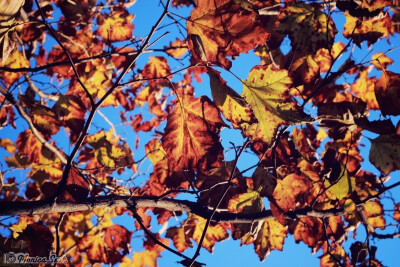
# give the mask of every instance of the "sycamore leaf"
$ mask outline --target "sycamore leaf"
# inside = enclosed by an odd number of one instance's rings
[[[152,78],[156,78],[165,77],[171,73],[171,71],[166,58],[162,57],[150,57],[148,62],[145,66],[142,73],[143,77],[151,79]]]
[[[343,36],[347,38],[352,38],[353,42],[360,47],[361,43],[367,39],[369,45],[373,44],[379,39],[383,37],[389,38],[389,35],[394,33],[394,31],[389,14],[382,15],[366,20],[362,20],[357,18],[350,15],[346,11],[345,15],[346,21],[344,27]]]
[[[260,196],[259,192],[255,191],[239,194],[229,200],[228,207],[228,211],[234,213],[243,213],[258,212],[264,209],[264,205]]]
[[[229,235],[226,229],[220,223],[215,225],[209,225],[202,246],[207,250],[212,253],[215,243],[227,239]],[[206,219],[203,218],[196,215],[191,214],[186,223],[189,228],[190,226],[193,230],[192,237],[198,244],[201,238],[204,229],[206,224]]]
[[[369,224],[375,228],[377,228],[384,229],[386,225],[386,221],[385,221],[383,208],[381,203],[376,201],[370,201],[364,204],[364,209],[367,220]]]
[[[171,238],[173,241],[174,246],[176,247],[178,252],[183,252],[189,247],[193,247],[192,242],[191,244],[190,238],[186,235],[183,227],[179,228],[175,227],[172,227],[167,230],[166,235],[167,238]]]
[[[305,217],[300,219],[291,225],[291,232],[292,232],[296,242],[299,243],[301,240],[311,248],[315,248],[318,244],[324,237],[323,223],[320,218],[310,217]]]
[[[376,98],[383,116],[390,115],[400,115],[400,92],[399,88],[400,78],[400,74],[389,71],[385,71],[381,76],[376,84],[375,88],[375,92]]]
[[[277,184],[276,178],[264,168],[262,167],[257,167],[252,176],[254,190],[258,191],[261,197],[267,197],[271,196]]]
[[[56,112],[61,121],[65,124],[63,125],[70,129],[70,138],[71,142],[75,142],[79,136],[81,131],[84,124],[84,119],[86,111],[86,107],[80,99],[80,98],[74,95],[61,95],[55,104],[52,109]]]
[[[354,83],[351,86],[351,92],[355,94],[356,96],[360,98],[365,102],[366,102],[369,109],[379,109],[379,108],[375,94],[375,88],[377,80],[375,77],[369,77],[369,73],[372,68],[371,66],[370,68],[366,68],[361,70],[357,75],[358,76],[358,80]]]
[[[288,232],[288,229],[280,223],[274,218],[269,218],[264,220],[263,224],[260,230],[257,235],[257,237],[254,242],[254,248],[261,261],[264,261],[269,254],[271,250],[278,250],[282,251],[284,242]]]
[[[133,258],[133,263],[132,263],[128,266],[137,267],[157,267],[157,259],[160,255],[157,251],[151,250],[153,251],[147,250],[145,250],[145,251],[133,253],[132,260]]]
[[[167,154],[168,162],[170,170],[175,171],[180,171],[186,169],[192,169],[201,171],[205,171],[211,168],[220,167],[223,156],[223,149],[219,140],[219,131],[225,124],[222,119],[217,108],[213,104],[207,97],[196,98],[185,95],[176,104],[174,110],[170,113],[168,117],[164,135],[162,138],[162,145]]]
[[[198,61],[215,63],[228,69],[231,67],[231,62],[225,57],[232,56],[236,56],[241,53],[245,53],[259,45],[264,44],[270,34],[266,32],[260,21],[257,13],[251,10],[247,10],[232,1],[226,0],[207,0],[203,1],[199,1],[198,5],[192,10],[190,18],[187,21],[188,46],[191,53]]]
[[[159,139],[151,139],[145,146],[145,151],[148,158],[152,163],[154,165],[156,165],[156,163],[162,160],[166,157],[166,153],[161,144],[161,143]]]
[[[369,156],[369,159],[373,165],[386,175],[393,171],[400,169],[400,164],[399,166],[400,158],[400,137],[396,135],[394,136],[385,135],[381,135],[376,138],[371,140],[371,148]]]
[[[213,98],[214,102],[218,107],[221,111],[226,119],[231,122],[234,128],[247,127],[241,124],[247,125],[251,123],[254,119],[252,117],[252,112],[250,108],[243,98],[232,89],[226,83],[221,77],[219,72],[212,69],[208,67],[208,72],[210,79],[210,83],[211,91]]]
[[[134,26],[131,22],[135,16],[123,11],[116,11],[108,14],[106,19],[101,23],[99,28],[97,32],[104,40],[112,42],[128,40],[132,38],[132,34]]]
[[[387,66],[393,64],[394,60],[386,56],[386,54],[382,52],[378,53],[376,53],[372,55],[372,59],[371,63],[373,64],[375,68],[379,70],[383,70],[387,68]]]
[[[246,135],[251,137],[255,140],[261,140],[269,144],[273,138],[278,127],[286,122],[287,123],[300,122],[302,118],[295,109],[295,102],[291,100],[287,94],[288,89],[292,82],[286,70],[279,70],[270,65],[265,66],[256,66],[251,70],[247,79],[244,83],[243,95],[252,108],[258,123],[249,126],[246,131]]]
[[[289,3],[279,15],[279,23],[277,26],[276,30],[281,33],[288,34],[291,41],[291,45],[296,49],[300,50],[304,49],[311,53],[315,53],[319,48],[330,48],[333,43],[335,35],[337,32],[333,20],[318,8],[314,6],[303,3]]]
[[[287,211],[294,210],[296,207],[296,202],[305,202],[306,197],[309,193],[309,191],[312,187],[311,181],[307,178],[293,173],[288,175],[282,180],[277,179],[277,185],[273,193],[273,196],[279,206],[282,210]]]
[[[328,193],[332,195],[331,199],[336,199],[340,200],[342,199],[353,192],[356,188],[355,189],[356,182],[354,177],[350,176],[347,170],[342,165],[340,175],[337,181],[336,182],[331,184],[327,178],[324,182],[324,183]]]

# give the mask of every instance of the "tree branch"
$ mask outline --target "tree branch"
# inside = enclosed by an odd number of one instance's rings
[[[160,208],[172,211],[184,211],[195,214],[203,218],[209,219],[212,209],[203,206],[199,203],[185,200],[171,199],[159,199],[158,197],[146,196],[134,196],[136,197],[111,195],[109,196],[103,196],[92,198],[88,198],[81,202],[77,203],[69,201],[62,201],[54,203],[43,201],[18,202],[12,201],[2,201],[0,207],[0,216],[10,215],[13,216],[29,216],[41,214],[56,213],[67,213],[91,210],[99,208],[111,207],[137,207]],[[215,211],[214,215],[211,221],[216,222],[247,223],[251,223],[273,217],[271,210],[265,210],[260,212],[244,214],[238,213],[232,213],[225,211]],[[314,210],[311,208],[305,208],[284,213],[286,218],[290,219],[306,217],[308,216],[312,217],[323,218],[345,214],[344,209]]]

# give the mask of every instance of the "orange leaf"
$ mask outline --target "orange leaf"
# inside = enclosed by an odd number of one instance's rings
[[[305,217],[300,219],[291,226],[294,238],[298,242],[302,241],[310,247],[314,249],[318,245],[322,245],[321,242],[324,238],[324,234],[323,225],[321,219],[312,217]]]
[[[239,194],[229,200],[228,209],[229,212],[236,213],[247,213],[258,212],[264,209],[264,205],[260,196],[259,192],[255,191]]]
[[[227,239],[229,235],[226,229],[220,224],[214,225],[209,225],[202,246],[207,250],[212,253],[214,245],[218,242]],[[191,227],[193,230],[193,238],[198,244],[199,242],[206,224],[206,219],[203,218],[196,215],[191,214],[186,223],[187,227]]]
[[[381,70],[386,69],[388,65],[389,65],[393,64],[394,60],[386,56],[386,54],[382,52],[378,53],[376,53],[372,55],[372,63],[376,69]]]
[[[166,235],[167,238],[171,238],[173,241],[174,246],[176,247],[178,252],[183,252],[189,247],[193,247],[192,242],[191,244],[190,238],[186,235],[183,227],[179,228],[175,227],[172,227],[167,230]]]
[[[399,88],[400,78],[400,74],[389,71],[385,71],[381,76],[376,84],[375,89],[375,93],[377,101],[382,112],[382,115],[386,116],[387,115],[400,115],[400,92]]]
[[[356,96],[360,98],[365,102],[366,102],[369,109],[379,109],[379,108],[375,94],[375,86],[377,79],[374,77],[368,77],[368,73],[370,72],[371,68],[372,67],[361,70],[358,75],[359,79],[354,83],[351,86],[351,90]]]
[[[176,37],[176,41],[174,42],[171,41],[169,47],[165,46],[164,48],[169,55],[173,57],[178,58],[182,57],[186,53],[187,49],[187,45],[186,42],[183,41],[177,38]]]
[[[103,39],[103,40],[112,42],[128,40],[132,38],[132,32],[134,28],[134,24],[130,24],[134,17],[134,15],[128,13],[123,11],[116,11],[108,14],[106,19],[101,24],[97,32]]]
[[[120,262],[125,255],[129,253],[129,245],[131,241],[132,232],[128,231],[125,227],[118,225],[114,225],[109,227],[105,229],[104,241],[107,247],[107,251],[110,263],[113,264]]]
[[[219,129],[225,125],[220,115],[219,111],[207,97],[196,98],[189,96],[183,96],[176,104],[174,110],[168,117],[167,123],[162,141],[162,145],[167,154],[168,162],[170,170],[177,171],[188,169],[203,171],[221,166],[221,162],[223,158],[223,149],[219,140]]]
[[[258,233],[256,238],[254,242],[254,248],[261,261],[264,261],[269,254],[271,250],[278,250],[282,251],[284,242],[288,232],[287,228],[280,223],[274,218],[267,218],[263,223],[262,227]]]
[[[16,51],[9,55],[9,56],[0,66],[4,67],[15,68],[29,67],[29,63],[27,59],[23,56],[21,52],[17,51]],[[22,73],[20,72],[2,72],[4,71],[0,72],[0,78],[5,81],[8,85],[12,84],[21,77]],[[1,64],[1,59],[0,62]]]
[[[347,38],[351,38],[359,47],[363,41],[367,40],[369,45],[373,44],[379,39],[383,37],[389,38],[389,35],[394,33],[394,29],[392,25],[390,16],[388,14],[382,15],[366,20],[362,20],[349,15],[347,11],[345,14],[346,22],[344,26],[343,36]]]
[[[280,208],[286,211],[295,210],[297,202],[306,203],[306,197],[309,193],[309,191],[312,185],[309,179],[298,175],[293,173],[288,175],[282,180],[277,179],[277,185],[274,191],[273,196]]]
[[[260,21],[256,12],[247,10],[232,1],[226,0],[205,0],[199,2],[197,6],[192,10],[191,15],[187,22],[188,43],[189,49],[194,58],[199,61],[215,63],[228,69],[231,67],[231,62],[225,57],[230,56],[236,56],[241,53],[245,53],[259,45],[264,44],[270,34],[266,32]]]
[[[58,132],[60,127],[60,123],[56,113],[51,109],[45,106],[41,105],[36,105],[30,109],[30,112],[32,117],[32,121],[35,126],[40,132],[46,136],[50,136],[55,134]]]
[[[65,190],[61,196],[61,199],[74,202],[79,202],[87,198],[87,196],[89,192],[89,184],[80,172],[74,167],[70,170],[69,174],[65,188]]]
[[[393,215],[393,218],[399,222],[400,222],[400,203],[399,203],[395,205],[395,211]]]
[[[133,265],[131,262],[130,266],[135,267],[157,267],[157,258],[160,256],[158,252],[156,251],[151,251],[147,250],[142,252],[137,252],[133,254]]]
[[[382,206],[382,204],[376,201],[370,201],[364,204],[364,209],[367,220],[369,224],[375,228],[385,229],[386,223],[384,216],[383,218],[384,212]]]
[[[144,78],[149,78],[147,79],[156,78],[165,77],[171,73],[170,68],[167,62],[167,59],[163,57],[150,57],[148,62],[143,69],[142,73]]]
[[[106,249],[103,237],[99,234],[95,235],[85,235],[80,241],[77,246],[79,250],[84,251],[87,255],[87,256],[91,263],[97,262],[108,263],[109,261],[107,255],[108,255]]]

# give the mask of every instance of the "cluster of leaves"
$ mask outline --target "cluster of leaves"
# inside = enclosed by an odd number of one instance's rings
[[[392,238],[399,236],[400,204],[393,196],[387,204],[381,201],[386,192],[400,185],[400,180],[386,186],[388,175],[400,168],[400,123],[393,124],[400,112],[400,74],[389,69],[393,62],[388,51],[373,54],[371,60],[359,61],[352,54],[357,47],[372,46],[381,40],[398,41],[400,9],[389,0],[331,1],[277,1],[239,0],[159,1],[164,10],[145,37],[135,36],[135,1],[91,0],[14,1],[0,0],[0,124],[4,132],[10,127],[17,136],[15,142],[2,133],[0,147],[8,153],[2,158],[0,215],[17,217],[0,222],[11,232],[0,237],[2,251],[27,252],[32,256],[67,255],[70,266],[101,263],[154,267],[165,248],[181,257],[183,266],[201,265],[196,260],[202,247],[211,253],[216,243],[231,237],[244,245],[252,245],[260,260],[265,260],[271,250],[282,250],[286,238],[290,233],[297,242],[304,242],[314,252],[321,251],[321,266],[381,265],[375,254],[377,249],[368,242],[353,241],[349,252],[342,247],[352,231],[363,225],[368,238]],[[252,51],[259,58],[260,64],[252,68],[245,79],[240,79],[230,71],[236,57]],[[362,169],[361,138],[365,130],[376,135],[370,141],[369,161],[379,170],[380,176]],[[229,127],[242,134],[244,142],[232,148],[223,147],[219,133]],[[163,48],[155,48],[165,35],[159,34],[162,22],[168,18],[178,37],[170,38]],[[143,250],[130,256],[132,235],[144,230]],[[259,159],[242,170],[237,169],[243,152],[251,153]],[[136,220],[132,231],[112,220],[125,214]],[[244,89],[233,90],[221,76],[221,72],[239,79]],[[196,82],[208,79],[212,100],[194,88]],[[152,172],[138,183],[144,159],[150,159]],[[117,134],[117,120],[129,136],[137,136],[133,143]],[[198,247],[192,257],[182,254],[195,243]],[[141,146],[146,156],[140,159],[132,154]],[[186,8],[192,10],[187,18],[175,13]],[[150,230],[155,224],[166,226],[157,233]],[[290,52],[283,53],[285,40],[290,40]],[[196,197],[195,202],[177,200],[192,195]],[[344,20],[343,30],[339,34],[337,19]],[[154,53],[142,63],[136,60],[148,53]],[[370,111],[381,115],[377,121],[369,117]],[[173,61],[185,66],[174,72]],[[100,208],[99,199],[108,199],[108,204]],[[97,126],[101,117],[107,122],[107,126]],[[23,170],[24,178],[17,178],[16,170]],[[174,217],[179,217],[179,224],[169,225]],[[234,154],[233,160],[226,157],[225,150]],[[102,113],[119,111],[119,117]]]

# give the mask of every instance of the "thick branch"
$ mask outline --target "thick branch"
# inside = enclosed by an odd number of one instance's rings
[[[135,197],[111,195],[112,196],[104,196],[93,198],[89,198],[79,203],[69,202],[71,201],[53,203],[54,204],[43,201],[21,202],[16,202],[6,201],[0,202],[0,216],[10,215],[14,216],[27,215],[31,216],[39,214],[71,212],[92,210],[97,208],[114,207],[137,207],[160,208],[172,211],[186,211],[197,215],[206,219],[210,216],[212,209],[205,207],[198,203],[190,201],[173,199],[160,199],[156,197],[145,196]],[[215,211],[212,222],[251,223],[273,217],[271,210],[266,210],[261,212],[245,214],[238,214],[225,211]],[[305,217],[309,216],[321,218],[345,214],[343,209],[335,209],[319,211],[308,208],[285,212],[285,217],[290,219]]]

